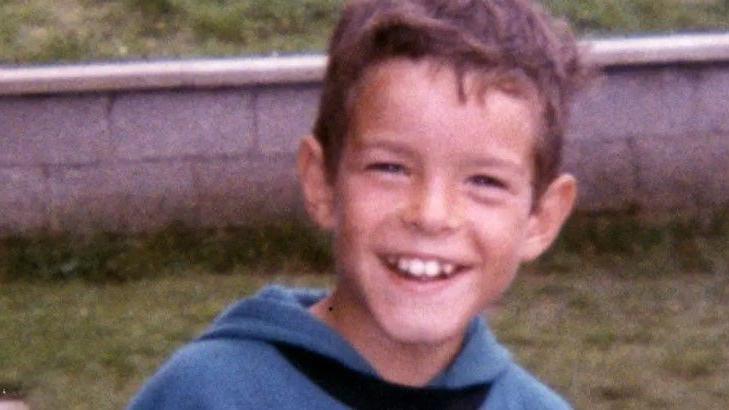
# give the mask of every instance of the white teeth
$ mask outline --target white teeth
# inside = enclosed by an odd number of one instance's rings
[[[429,277],[433,277],[437,276],[440,272],[440,267],[438,262],[434,261],[429,261],[424,264],[424,271],[425,275]]]
[[[455,272],[456,266],[452,263],[444,263],[434,260],[423,260],[415,258],[400,258],[393,256],[386,257],[386,261],[390,266],[394,267],[401,272],[419,278],[434,278],[440,276],[449,276]]]
[[[417,276],[422,276],[425,272],[425,263],[422,261],[418,259],[413,259],[410,263],[410,267],[409,272],[414,275]]]

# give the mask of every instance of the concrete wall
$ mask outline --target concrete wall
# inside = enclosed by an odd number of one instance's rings
[[[0,234],[41,230],[146,230],[178,220],[194,225],[215,226],[246,223],[256,218],[302,215],[293,167],[298,138],[309,132],[315,112],[325,59],[320,56],[302,57],[0,69]],[[646,212],[719,208],[729,204],[729,35],[592,41],[588,60],[604,68],[604,75],[578,98],[565,149],[565,168],[578,175],[581,184],[580,209],[594,211],[637,209]]]
[[[581,184],[580,208],[590,210],[620,210],[631,208],[646,211],[696,210],[706,208],[717,208],[729,205],[729,65],[723,63],[626,67],[608,67],[602,83],[583,93],[577,102],[571,127],[568,133],[565,156],[566,168],[576,174]]]

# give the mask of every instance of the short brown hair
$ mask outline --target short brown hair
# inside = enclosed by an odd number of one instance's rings
[[[484,86],[507,87],[514,92],[534,91],[542,107],[543,133],[535,144],[534,159],[534,186],[537,197],[558,174],[561,160],[562,141],[570,98],[575,91],[580,71],[576,42],[567,26],[554,20],[539,7],[526,0],[353,0],[346,4],[330,42],[328,63],[318,115],[314,128],[314,134],[323,147],[328,175],[333,180],[350,125],[357,88],[367,69],[391,58],[427,59],[454,69],[458,79],[458,90],[462,100],[466,98],[463,82],[465,73],[475,73],[489,83]]]

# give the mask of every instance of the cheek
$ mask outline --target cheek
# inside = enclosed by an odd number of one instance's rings
[[[347,230],[361,232],[372,230],[397,208],[398,198],[394,193],[367,182],[365,178],[351,177],[347,184],[343,184],[339,188],[335,206],[338,211],[338,221],[340,226],[347,226]]]
[[[475,228],[471,230],[473,240],[487,263],[492,266],[498,265],[500,270],[511,270],[517,268],[521,247],[525,240],[526,230],[528,219],[525,212],[514,212],[515,208],[506,206],[502,208],[493,208],[486,212],[481,208],[479,213],[471,212],[478,217],[470,219],[469,223]]]
[[[335,216],[336,220],[335,239],[337,247],[337,254],[344,255],[351,257],[360,248],[364,246],[363,242],[371,238],[380,224],[384,214],[380,198],[361,184],[350,183],[339,187],[335,200]]]

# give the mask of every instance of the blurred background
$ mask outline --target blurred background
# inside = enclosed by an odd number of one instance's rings
[[[0,64],[18,64],[213,56],[239,56],[243,54],[262,54],[322,51],[343,0],[56,0],[4,0],[0,6]],[[611,36],[643,33],[708,32],[726,30],[729,26],[729,2],[725,0],[546,0],[542,3],[556,15],[566,17],[583,37]]]

